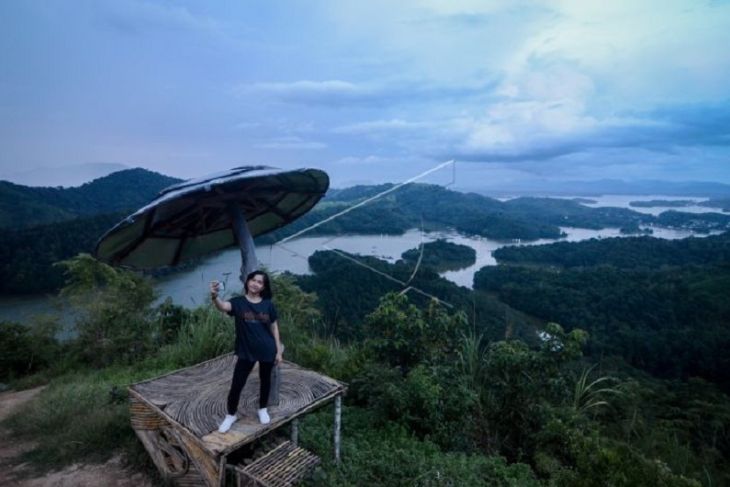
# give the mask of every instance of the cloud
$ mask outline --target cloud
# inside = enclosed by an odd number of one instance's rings
[[[331,131],[334,135],[368,137],[378,140],[379,147],[387,151],[398,149],[399,154],[442,159],[451,159],[480,162],[509,162],[554,160],[573,154],[589,153],[606,155],[612,150],[635,150],[638,158],[645,157],[646,153],[671,154],[688,147],[730,146],[730,103],[668,105],[648,111],[632,111],[603,115],[589,113],[580,99],[562,98],[537,100],[527,99],[505,99],[489,106],[483,115],[413,121],[399,118],[364,121],[335,127]],[[347,158],[342,162],[363,163],[360,159]],[[586,97],[593,92],[587,88]],[[606,158],[597,157],[598,163]]]
[[[487,95],[495,84],[495,81],[452,84],[446,84],[404,80],[377,83],[365,82],[355,83],[336,79],[323,81],[301,80],[290,82],[270,82],[243,84],[234,87],[233,92],[238,97],[252,96],[257,97],[265,96],[286,103],[329,106],[366,105],[380,106],[401,103],[421,103],[437,100],[441,102]]]
[[[520,114],[520,110],[510,104],[513,118],[505,119],[490,118],[476,121],[467,139],[457,147],[451,155],[462,160],[479,161],[515,161],[546,160],[575,153],[613,149],[640,149],[658,152],[670,153],[681,147],[710,146],[730,146],[730,105],[723,103],[715,105],[672,105],[646,112],[629,113],[622,117],[613,117],[601,119],[564,111],[559,107],[539,107],[531,106],[528,112],[535,112],[537,122],[528,123]],[[539,121],[557,119],[558,123],[548,125]]]
[[[304,140],[298,137],[280,137],[257,143],[253,145],[254,148],[263,149],[288,150],[319,150],[327,148],[327,144],[321,142]]]
[[[335,127],[331,132],[341,134],[363,135],[385,133],[402,132],[408,132],[416,130],[420,130],[429,129],[434,127],[434,123],[430,122],[413,122],[400,119],[391,119],[389,120],[378,120],[361,122]]]
[[[651,111],[646,115],[653,119],[658,120],[675,127],[677,142],[682,145],[708,144],[713,145],[730,145],[730,98],[720,103],[714,104],[707,103],[695,104],[678,104],[660,107]]]
[[[334,105],[346,103],[360,103],[374,98],[377,93],[377,89],[340,80],[315,81],[307,80],[301,80],[293,82],[269,82],[241,85],[235,88],[234,92],[239,96],[254,95],[262,95],[281,100],[285,102],[312,105]]]
[[[233,124],[231,128],[235,131],[261,133],[294,134],[307,134],[315,132],[316,128],[313,121],[301,120],[294,120],[283,118],[277,118],[272,120],[252,121],[241,121]]]
[[[599,95],[604,102],[627,110],[629,104],[647,109],[656,104],[675,103],[689,98],[706,101],[716,101],[727,96],[727,87],[730,82],[730,57],[725,54],[729,39],[727,25],[730,20],[730,2],[700,3],[677,1],[648,0],[639,2],[592,2],[566,1],[545,3],[552,11],[552,16],[532,31],[503,67],[508,76],[517,79],[530,72],[539,64],[545,67],[555,63],[569,62],[592,79],[599,80],[602,86]]]
[[[491,166],[472,164],[482,170],[509,165],[509,171],[538,170],[548,176],[570,172],[576,163],[598,170],[654,162],[652,169],[659,175],[664,160],[726,174],[728,148],[730,65],[729,3],[655,0],[604,2],[553,0],[506,2],[499,0],[420,0],[355,2],[267,3],[166,2],[158,0],[102,0],[79,10],[70,3],[4,2],[8,27],[0,32],[7,61],[0,104],[10,109],[0,131],[5,153],[0,164],[35,163],[46,165],[60,154],[75,160],[109,160],[109,155],[139,161],[172,160],[171,146],[216,153],[207,160],[234,161],[249,150],[260,160],[291,162],[304,150],[348,173],[386,179],[417,165],[451,158],[492,162]],[[201,162],[183,157],[183,165]]]
[[[207,32],[220,32],[220,24],[210,17],[194,14],[185,7],[166,4],[158,4],[142,1],[127,1],[109,3],[110,10],[102,14],[102,20],[107,24],[120,32],[129,33],[187,30]]]
[[[239,131],[243,131],[255,129],[262,127],[262,123],[253,121],[245,121],[234,124],[233,129]]]
[[[365,156],[347,156],[334,161],[335,164],[346,165],[365,165],[388,164],[402,162],[402,160],[396,158],[371,155]]]

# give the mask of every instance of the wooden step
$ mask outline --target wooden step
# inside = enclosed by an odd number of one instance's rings
[[[289,487],[295,485],[320,463],[320,458],[314,454],[287,441],[286,441],[249,465],[236,467],[238,487]]]

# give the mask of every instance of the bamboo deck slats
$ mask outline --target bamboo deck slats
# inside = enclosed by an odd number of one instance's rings
[[[301,480],[320,463],[320,458],[308,451],[298,447],[288,441],[283,443],[253,463],[244,467],[236,467],[238,487],[291,487]]]
[[[217,433],[217,426],[226,414],[226,400],[236,358],[232,353],[208,361],[130,386],[130,409],[132,426],[163,476],[178,485],[222,485],[227,455],[344,393],[346,389],[345,385],[335,380],[289,362],[283,362],[279,368],[280,382],[279,405],[269,407],[271,424],[261,425],[257,418],[259,382],[257,369],[252,372],[242,393],[238,413],[239,419],[227,434]]]

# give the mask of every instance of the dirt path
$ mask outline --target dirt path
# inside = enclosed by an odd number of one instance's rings
[[[7,430],[0,428],[0,485],[7,487],[95,487],[99,486],[120,487],[152,487],[152,483],[144,474],[127,470],[123,466],[121,457],[116,456],[105,463],[93,465],[85,464],[74,464],[62,470],[48,473],[42,477],[29,477],[29,471],[30,467],[26,464],[21,463],[18,458],[21,454],[34,448],[35,444],[31,441],[19,442],[15,440],[10,440]],[[11,391],[0,393],[0,422],[6,418],[40,393],[44,387],[40,387],[19,392]]]
[[[24,466],[17,464],[16,458],[23,453],[32,449],[36,446],[33,442],[27,441],[21,442],[9,439],[9,432],[0,426],[0,485],[19,485],[12,483],[12,475]],[[35,397],[42,391],[43,387],[36,388],[17,392],[11,391],[0,393],[0,422],[9,417],[12,413]]]

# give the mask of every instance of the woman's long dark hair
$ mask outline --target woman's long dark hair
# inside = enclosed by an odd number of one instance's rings
[[[264,287],[260,294],[262,298],[267,299],[272,299],[272,292],[270,284],[270,280],[268,274],[260,270],[256,270],[248,274],[244,282],[244,292],[248,293],[247,285],[249,280],[250,280],[257,275],[261,275],[263,277]]]

